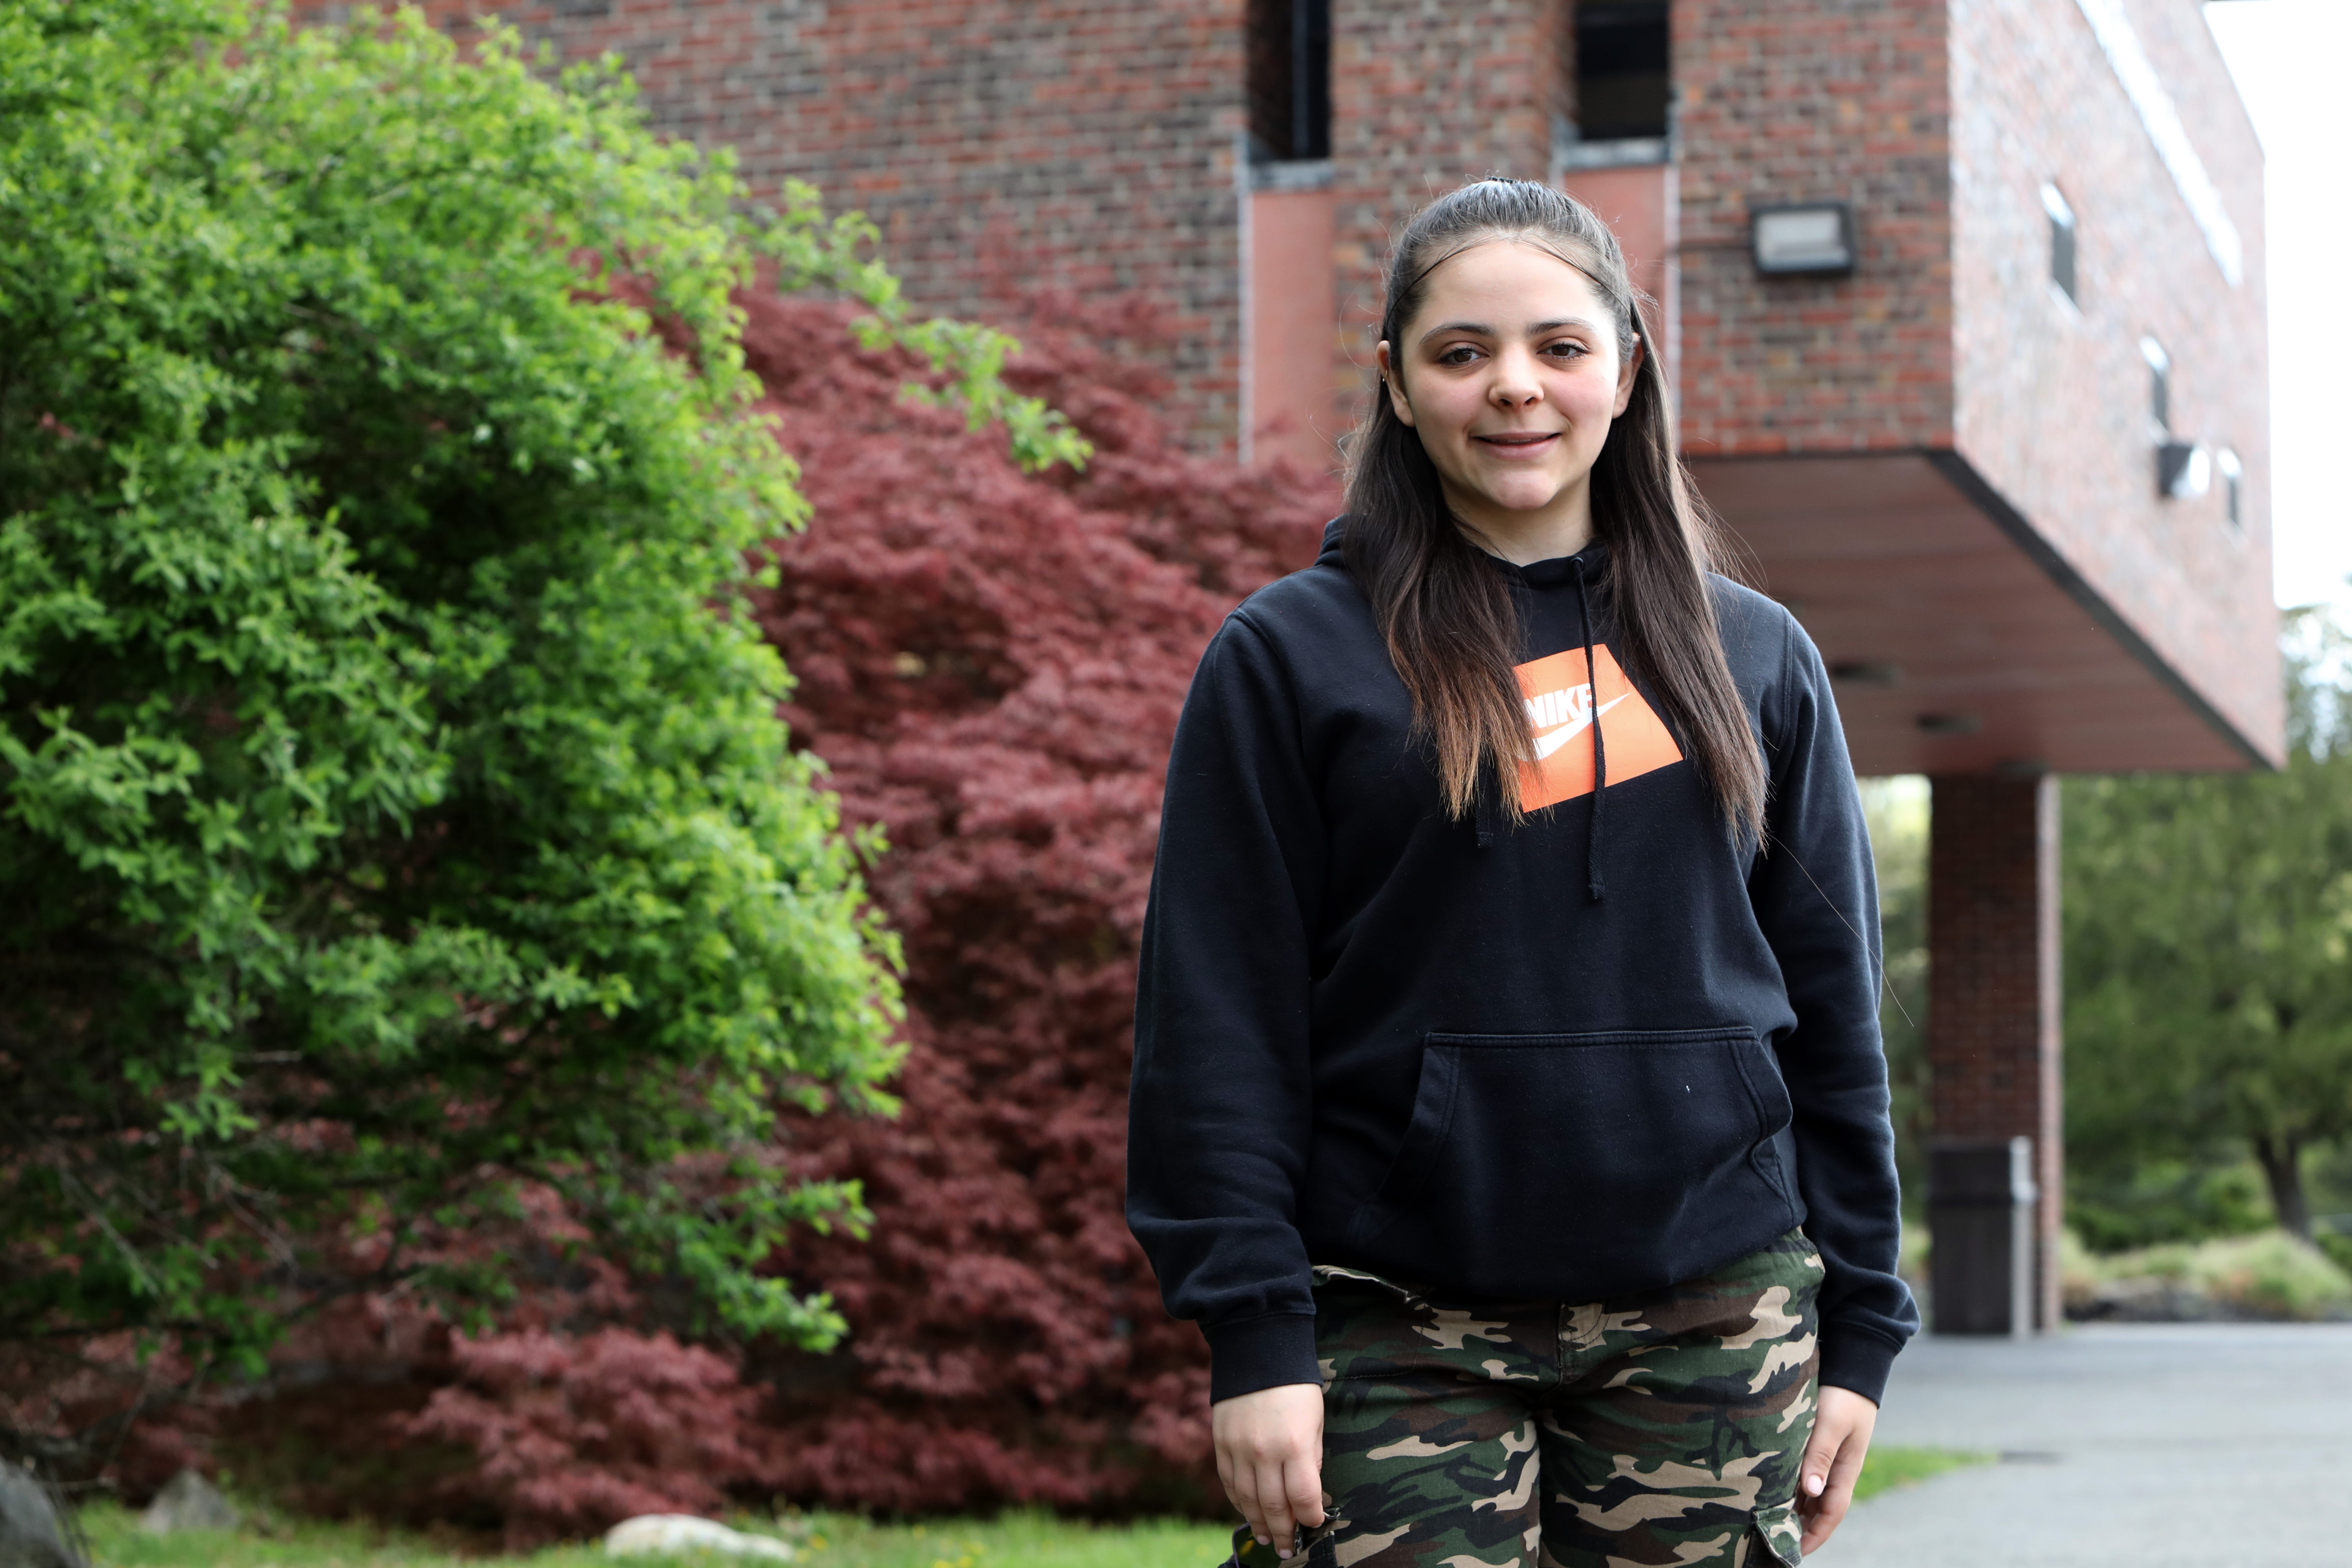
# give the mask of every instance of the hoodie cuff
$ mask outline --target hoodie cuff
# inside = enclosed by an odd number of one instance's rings
[[[1819,1381],[1822,1385],[1844,1388],[1860,1394],[1875,1404],[1881,1404],[1893,1362],[1901,1346],[1865,1330],[1825,1324],[1822,1334]]]
[[[1266,1315],[1203,1327],[1212,1352],[1212,1403],[1273,1386],[1322,1383],[1315,1345],[1315,1315],[1308,1313]]]

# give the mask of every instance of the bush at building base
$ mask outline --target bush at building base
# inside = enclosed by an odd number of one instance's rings
[[[2064,1312],[2071,1319],[2134,1321],[2307,1321],[2352,1320],[2352,1276],[2318,1247],[2284,1231],[2273,1229],[2196,1243],[2174,1243],[2103,1255],[2089,1252],[2069,1232],[2060,1252]]]

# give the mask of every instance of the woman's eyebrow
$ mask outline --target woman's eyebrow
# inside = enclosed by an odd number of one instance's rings
[[[1494,328],[1485,323],[1465,321],[1442,323],[1428,330],[1419,341],[1424,344],[1433,339],[1450,334],[1464,334],[1492,338],[1499,335]],[[1597,331],[1592,322],[1583,318],[1563,318],[1535,323],[1527,329],[1527,335],[1532,337],[1544,335],[1568,328],[1580,328],[1589,331]]]
[[[1490,337],[1496,335],[1494,329],[1486,324],[1470,321],[1452,321],[1434,326],[1424,332],[1419,341],[1425,343],[1432,339],[1445,335],[1457,333]]]

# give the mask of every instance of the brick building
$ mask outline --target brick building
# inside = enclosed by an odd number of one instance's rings
[[[1162,309],[1176,409],[1198,446],[1326,466],[1364,394],[1386,237],[1427,195],[1490,171],[1559,181],[1616,225],[1655,308],[1698,484],[1832,661],[1858,768],[1934,777],[1931,1026],[1942,1235],[2039,1178],[2021,1281],[2034,1319],[2053,1321],[2059,1179],[2055,772],[2261,767],[2280,759],[2284,727],[2269,571],[2261,151],[2194,0],[533,0],[495,7],[566,59],[619,52],[665,129],[738,150],[755,185],[797,176],[874,216],[915,301],[979,314],[1007,280],[1146,293]],[[1938,1264],[1945,1327],[2008,1325],[2012,1297],[1963,1311],[1971,1281]],[[1953,1243],[1950,1267],[2005,1277],[2011,1266]],[[445,17],[492,6],[437,0]]]

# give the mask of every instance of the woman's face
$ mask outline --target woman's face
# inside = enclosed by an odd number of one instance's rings
[[[1457,515],[1475,528],[1516,531],[1541,513],[1572,510],[1589,526],[1589,477],[1612,421],[1628,405],[1640,351],[1621,357],[1612,312],[1586,275],[1534,245],[1498,239],[1478,245],[1444,261],[1429,274],[1421,305],[1395,341],[1379,345],[1380,364],[1397,417],[1418,432]]]

